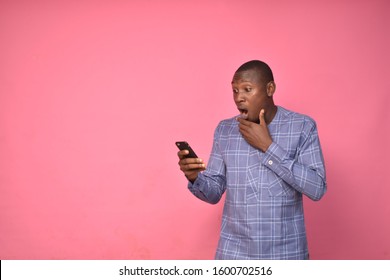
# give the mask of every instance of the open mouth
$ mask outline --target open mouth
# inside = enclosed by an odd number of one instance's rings
[[[240,113],[240,118],[247,119],[248,117],[248,110],[244,109],[238,109]]]

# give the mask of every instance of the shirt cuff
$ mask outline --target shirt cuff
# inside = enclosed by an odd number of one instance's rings
[[[199,173],[197,178],[193,183],[190,181],[188,181],[188,189],[194,194],[200,193],[199,192],[202,185],[202,180],[201,175],[202,177],[201,173]]]
[[[273,142],[269,147],[264,155],[264,156],[262,160],[262,164],[273,170],[276,170],[287,156],[287,152],[282,148],[280,146]]]

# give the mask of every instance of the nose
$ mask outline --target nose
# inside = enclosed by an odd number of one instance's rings
[[[239,91],[238,92],[234,92],[234,100],[236,104],[238,104],[244,102],[245,100],[243,92]]]

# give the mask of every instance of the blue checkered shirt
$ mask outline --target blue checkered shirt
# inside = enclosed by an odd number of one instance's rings
[[[213,204],[217,203],[226,191],[220,236],[215,258],[220,259],[308,259],[307,241],[304,220],[302,194],[313,200],[319,200],[324,194],[326,190],[325,167],[315,122],[310,117],[290,111],[278,106],[277,114],[268,126],[273,142],[265,153],[249,145],[240,134],[237,119],[233,118],[220,122],[215,132],[213,146],[208,165],[205,171],[199,174],[195,182],[188,185],[189,190],[200,199]]]

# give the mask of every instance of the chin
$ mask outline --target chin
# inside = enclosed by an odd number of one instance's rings
[[[259,125],[260,121],[258,117],[257,118],[253,117],[248,117],[247,120],[251,122],[258,123]]]

